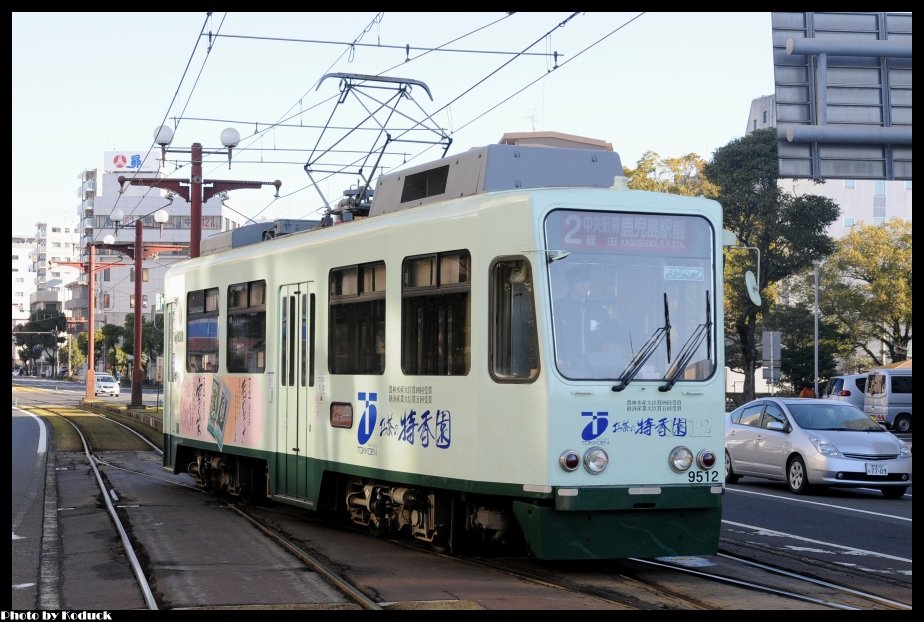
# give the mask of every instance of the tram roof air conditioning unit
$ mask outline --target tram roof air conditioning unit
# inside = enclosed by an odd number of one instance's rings
[[[378,179],[369,216],[376,216],[440,201],[495,191],[545,187],[591,187],[608,188],[612,186],[614,177],[623,175],[621,161],[617,152],[596,149],[500,144],[493,144],[430,163],[384,175]]]

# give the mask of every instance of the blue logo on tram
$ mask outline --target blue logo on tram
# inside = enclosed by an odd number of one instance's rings
[[[375,403],[377,400],[377,392],[368,392],[368,400],[366,392],[358,392],[358,400],[363,403],[363,412],[359,422],[358,431],[358,441],[362,446],[369,441],[376,429],[377,407]]]
[[[581,434],[582,440],[591,441],[599,437],[608,428],[608,420],[607,418],[608,412],[604,411],[598,412],[584,411],[580,414],[584,417],[591,417],[591,421],[584,427]]]

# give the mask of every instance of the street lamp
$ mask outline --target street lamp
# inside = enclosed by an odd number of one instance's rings
[[[142,260],[158,253],[186,249],[184,244],[143,244],[144,215],[134,220],[135,234],[135,243],[115,243],[112,235],[106,235],[102,244],[96,244],[96,247],[115,251],[134,259],[135,264],[134,295],[134,332],[131,407],[142,407],[142,372],[141,361],[142,339],[142,316],[141,312],[142,286]],[[160,208],[153,216],[155,222],[162,228],[169,218],[168,212]],[[117,208],[110,214],[110,218],[116,225],[116,231],[120,226],[125,214]],[[92,290],[90,303],[91,309],[95,303]],[[94,342],[90,340],[91,348]],[[91,262],[93,257],[91,248]],[[88,373],[88,387],[90,381]]]
[[[190,258],[199,257],[200,251],[202,216],[202,204],[216,194],[236,189],[256,189],[268,184],[276,187],[276,199],[282,182],[278,180],[272,182],[207,180],[202,178],[202,159],[204,154],[224,153],[224,151],[205,151],[200,143],[193,143],[189,151],[181,149],[167,149],[174,137],[174,131],[168,126],[160,126],[155,129],[154,138],[156,143],[161,146],[163,162],[168,151],[172,153],[191,153],[191,172],[189,181],[158,178],[128,178],[124,176],[117,177],[121,188],[125,184],[153,187],[169,190],[183,197],[190,205]],[[219,137],[227,152],[230,170],[232,150],[240,141],[240,134],[234,128],[226,128]]]

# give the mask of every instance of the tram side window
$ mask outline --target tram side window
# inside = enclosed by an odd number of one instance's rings
[[[254,373],[262,373],[265,369],[266,341],[266,280],[250,282],[230,285],[228,289],[227,367],[229,372]]]
[[[385,366],[385,313],[386,275],[385,262],[376,262],[332,269],[329,278],[329,358],[328,365],[331,374],[383,374]]]
[[[470,277],[471,259],[468,251],[454,251],[406,258],[402,268],[402,347],[401,362],[404,373],[410,375],[466,375],[470,369]]]
[[[490,369],[493,377],[500,382],[526,382],[536,380],[539,372],[538,342],[533,283],[530,265],[525,259],[505,259],[495,262],[491,270],[491,282]]]
[[[219,318],[219,293],[218,288],[204,289],[187,293],[187,357],[186,368],[188,372],[201,372],[214,373],[218,371],[219,357],[218,326]]]

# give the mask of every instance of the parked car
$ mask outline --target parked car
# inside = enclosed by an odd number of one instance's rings
[[[857,374],[841,375],[832,377],[822,397],[844,401],[862,410],[864,406],[865,390],[867,374]]]
[[[869,372],[866,385],[863,410],[869,417],[895,431],[902,433],[910,433],[912,429],[912,370],[907,368],[897,369],[874,369]]]
[[[113,376],[108,374],[98,373],[95,376],[95,396],[106,395],[117,397],[120,395],[120,389],[119,384]]]
[[[871,419],[861,410],[843,401],[812,398],[782,398],[768,397],[749,402],[726,415],[725,439],[726,483],[735,483],[742,475],[786,482],[794,494],[805,494],[814,486],[867,487],[878,488],[886,498],[901,498],[912,483],[912,458],[909,446]]]

